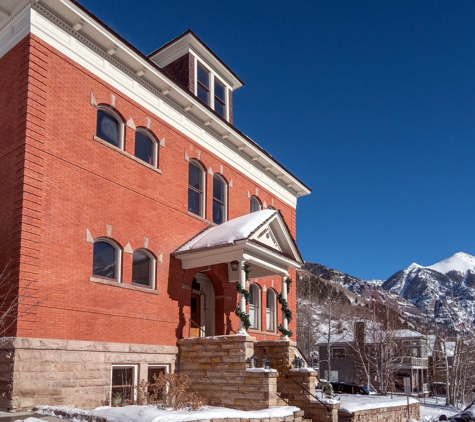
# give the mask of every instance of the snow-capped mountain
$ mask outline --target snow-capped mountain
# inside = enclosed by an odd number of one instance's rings
[[[459,252],[435,264],[425,267],[414,263],[405,269],[398,272],[389,278],[382,284],[382,288],[396,294],[406,299],[416,306],[422,314],[437,322],[441,323],[458,330],[468,323],[475,324],[475,257],[465,253]]]
[[[396,273],[385,281],[379,280],[366,281],[324,266],[319,264],[305,263],[304,269],[315,275],[327,280],[338,283],[345,288],[364,298],[370,296],[374,290],[378,291],[383,300],[397,300],[401,315],[409,320],[414,320],[419,315],[458,331],[468,325],[475,325],[475,257],[465,253],[459,252],[441,261],[426,267],[413,263],[406,268]]]

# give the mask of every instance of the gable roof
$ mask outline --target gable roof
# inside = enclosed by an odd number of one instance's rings
[[[282,273],[291,268],[299,268],[303,263],[299,250],[284,220],[280,211],[266,209],[245,215],[228,221],[220,225],[207,228],[191,238],[173,253],[177,258],[182,260],[183,268],[189,268],[198,267],[200,263],[204,265],[211,265],[219,263],[228,263],[234,260],[247,260],[262,268],[260,273],[256,270],[254,274],[266,274],[273,271]],[[268,268],[265,272],[263,268]]]

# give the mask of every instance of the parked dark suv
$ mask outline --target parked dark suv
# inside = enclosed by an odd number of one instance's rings
[[[342,394],[356,394],[365,395],[374,394],[374,392],[367,390],[369,389],[365,386],[361,386],[353,383],[339,382],[331,382],[331,384],[333,388],[335,393]]]

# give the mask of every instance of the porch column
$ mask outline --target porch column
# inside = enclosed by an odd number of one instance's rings
[[[287,286],[285,282],[285,281],[288,276],[288,274],[284,274],[282,277],[282,289],[281,296],[286,302],[287,300]],[[285,330],[289,329],[288,328],[288,321],[284,312],[282,312],[282,325]],[[286,335],[283,335],[282,338],[283,340],[287,340],[290,338]]]
[[[239,279],[240,285],[242,289],[246,289],[246,275],[244,265],[245,265],[245,261],[244,260],[240,262],[239,269]],[[240,309],[244,312],[246,312],[246,300],[245,296],[241,293],[240,295],[239,304]],[[244,324],[242,320],[240,320],[238,334],[242,334],[247,335],[247,330],[245,329]]]

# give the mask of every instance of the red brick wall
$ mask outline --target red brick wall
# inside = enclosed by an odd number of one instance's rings
[[[212,176],[206,174],[206,221],[187,213],[188,164],[184,159],[185,149],[190,158],[197,158],[199,153],[201,164],[217,173],[223,165],[223,176],[234,185],[229,190],[229,220],[249,212],[248,190],[253,194],[258,186],[222,160],[208,152],[159,118],[32,35],[30,55],[28,110],[26,145],[22,245],[23,270],[20,275],[22,283],[33,278],[38,281],[40,304],[32,315],[21,317],[18,326],[18,336],[174,345],[177,337],[188,337],[190,290],[182,287],[189,286],[197,270],[182,271],[180,262],[170,255],[175,249],[210,224],[212,208]],[[86,228],[94,238],[107,235],[107,225],[112,227],[111,237],[123,248],[129,243],[133,249],[144,246],[144,237],[148,238],[148,249],[157,256],[163,253],[163,263],[157,263],[157,295],[89,281],[92,267],[92,243],[86,242]],[[159,148],[159,167],[161,174],[94,140],[97,109],[89,103],[91,90],[98,104],[110,104],[111,93],[115,96],[115,109],[127,120],[132,117],[137,126],[146,126],[147,117],[151,120],[150,129],[158,139],[166,138],[166,148]],[[209,276],[220,299],[216,300],[216,309],[222,311],[224,323],[238,329],[238,321],[234,314],[236,296],[235,285],[227,281],[225,265],[212,267]],[[295,210],[274,197],[274,207],[281,210],[295,236]],[[122,282],[131,284],[132,255],[123,253]],[[23,48],[20,44],[10,56],[5,56],[0,64],[6,68],[16,67]],[[135,131],[125,126],[125,151],[133,155]],[[260,186],[257,194],[261,200],[271,204],[272,195]],[[290,307],[295,310],[295,292],[293,288],[289,297]],[[221,321],[217,317],[216,334],[222,333]],[[9,197],[18,196],[18,186],[10,191]],[[275,289],[280,292],[280,281],[275,277]],[[14,224],[14,215],[10,211],[8,224]],[[16,124],[9,130],[18,131],[20,126]]]

